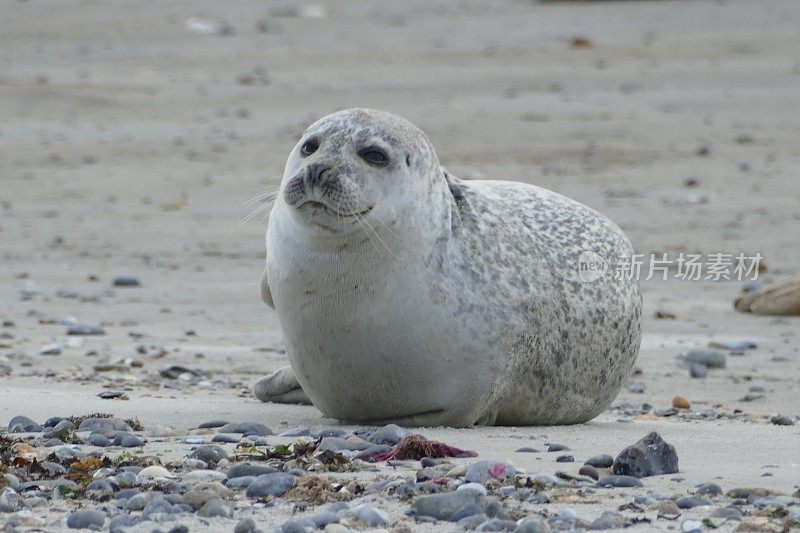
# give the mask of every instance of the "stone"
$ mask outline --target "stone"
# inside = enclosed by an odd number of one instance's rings
[[[679,509],[689,509],[700,506],[704,506],[711,505],[711,502],[703,498],[698,497],[694,496],[685,496],[675,500],[675,503]]]
[[[217,434],[212,437],[212,442],[227,443],[238,443],[242,438],[240,434]],[[185,439],[187,442],[191,439]],[[197,442],[192,442],[190,443],[194,444]],[[196,444],[202,444],[201,442]]]
[[[246,493],[247,497],[255,498],[256,497],[281,496],[294,486],[296,480],[295,476],[279,472],[264,474],[257,477],[247,488]]]
[[[700,349],[690,350],[683,353],[682,356],[683,361],[688,365],[697,364],[703,366],[707,369],[720,369],[726,367],[726,361],[727,357],[725,353],[714,350]]]
[[[723,494],[723,492],[720,486],[716,484],[712,483],[704,483],[697,486],[695,490],[695,494],[700,495],[715,496],[719,496]]]
[[[217,445],[210,444],[198,446],[189,454],[189,458],[202,460],[208,463],[217,463],[223,459],[228,459],[228,455],[223,448]]]
[[[11,433],[20,433],[39,432],[43,431],[43,427],[35,422],[31,419],[25,416],[15,416],[9,421],[8,430]]]
[[[198,429],[219,428],[229,424],[229,422],[225,420],[213,420],[202,423],[198,426]]]
[[[127,288],[140,287],[140,283],[138,279],[132,276],[118,276],[112,279],[112,285],[115,287],[123,287]]]
[[[514,533],[550,533],[551,529],[548,523],[538,516],[529,516],[521,521],[514,530]]]
[[[125,447],[135,447],[142,446],[144,442],[142,439],[133,434],[125,432],[121,432],[115,436],[113,441],[114,445]]]
[[[184,474],[183,479],[190,482],[203,481],[225,481],[228,477],[225,473],[214,470],[200,469]]]
[[[219,498],[213,498],[205,503],[197,512],[198,516],[209,518],[217,517],[232,518],[234,510],[233,508],[233,504]]]
[[[613,466],[614,458],[607,454],[601,454],[599,455],[595,455],[586,460],[584,464],[597,468],[609,468]]]
[[[609,488],[622,488],[641,487],[642,484],[637,477],[625,475],[609,475],[605,476],[601,476],[596,483],[596,487]]]
[[[777,415],[772,417],[771,418],[771,423],[775,425],[786,426],[790,426],[795,425],[795,421],[786,416]]]
[[[306,426],[299,426],[294,428],[290,429],[279,434],[279,436],[284,437],[307,436],[311,436],[311,429]]]
[[[597,530],[620,529],[625,528],[629,521],[621,513],[610,511],[604,511],[601,515],[590,524],[588,528],[590,530]]]
[[[92,509],[80,509],[68,515],[66,523],[67,527],[73,529],[99,529],[104,526],[106,515],[100,511]]]
[[[28,508],[28,505],[22,497],[12,488],[4,488],[0,494],[0,512],[5,513],[13,513]]]
[[[467,490],[461,490],[447,493],[422,496],[415,499],[411,506],[418,516],[429,516],[439,520],[448,520],[455,512],[464,507],[470,505],[477,505],[483,507],[486,505],[485,496],[475,491]]]
[[[125,533],[128,529],[130,527],[134,525],[139,521],[136,517],[129,515],[125,513],[121,513],[110,520],[109,525],[109,533]]]
[[[101,433],[123,431],[121,432],[130,432],[134,430],[123,420],[111,417],[107,418],[98,417],[100,418],[88,418],[82,421],[78,427],[78,431],[84,432],[82,431],[99,432]]]
[[[575,460],[574,456],[572,455],[561,455],[556,458],[556,462],[561,463],[574,462]]]
[[[255,465],[244,463],[237,463],[230,467],[227,472],[227,477],[231,479],[248,476],[252,476],[256,477],[265,474],[277,472],[277,469],[273,467],[265,465]]]
[[[469,482],[484,483],[492,479],[497,479],[502,480],[509,479],[513,480],[517,472],[514,466],[509,463],[497,461],[484,460],[470,464],[465,475],[465,480]]]
[[[631,393],[636,394],[643,394],[645,391],[645,384],[641,383],[636,382],[638,383],[633,383],[628,387],[628,391]]]
[[[138,478],[142,480],[158,479],[163,478],[170,477],[170,472],[166,468],[157,465],[153,465],[145,468],[140,471],[137,475]]]
[[[671,520],[675,519],[681,515],[681,511],[674,501],[670,500],[664,500],[658,504],[657,513],[657,517],[663,517]]]
[[[69,326],[67,330],[67,335],[74,336],[90,336],[105,335],[104,329],[98,326],[88,325],[76,325],[72,326]]]
[[[368,504],[362,504],[352,509],[355,518],[366,526],[372,528],[388,525],[390,522],[389,516],[384,512]]]
[[[253,518],[248,517],[242,519],[235,525],[233,533],[254,533],[256,530],[256,524]]]
[[[389,424],[374,431],[366,440],[371,443],[376,444],[396,445],[401,440],[410,434],[406,429],[394,424]]]
[[[613,473],[619,475],[632,476],[637,478],[676,473],[678,472],[678,457],[674,447],[665,442],[658,433],[652,432],[632,445],[626,448],[618,455],[613,464]]]
[[[328,511],[323,511],[311,516],[309,519],[314,523],[317,528],[323,528],[329,524],[334,523],[338,523],[340,519],[336,513]]]
[[[159,497],[150,499],[143,508],[141,517],[151,519],[152,516],[157,515],[166,515],[171,513],[173,506],[170,502],[163,498]]]
[[[570,451],[570,448],[565,445],[557,443],[547,443],[547,452]]]
[[[689,367],[689,373],[690,377],[695,378],[703,378],[707,377],[709,372],[708,367],[698,363],[692,363],[688,365]]]
[[[578,474],[589,477],[595,480],[598,480],[600,475],[596,468],[590,465],[586,464],[580,468]]]
[[[700,520],[692,519],[686,519],[681,524],[681,533],[699,533],[703,531],[703,525]]]
[[[484,532],[482,531],[491,532],[506,531],[513,532],[516,528],[516,522],[497,518],[492,518],[477,526],[474,530]]]
[[[690,409],[690,402],[685,398],[681,396],[675,396],[672,400],[672,407],[679,409]]]
[[[238,423],[230,423],[222,426],[218,429],[219,433],[234,433],[241,434],[244,436],[254,435],[261,436],[273,435],[272,430],[263,424],[252,422],[242,422]]]

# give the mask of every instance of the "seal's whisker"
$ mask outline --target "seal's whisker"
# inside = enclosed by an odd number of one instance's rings
[[[363,215],[357,214],[356,217],[357,220],[361,220],[367,227],[377,239],[380,243],[387,251],[391,255],[393,255],[393,251],[383,240],[373,226],[372,227]]]
[[[246,223],[255,217],[261,212],[266,210],[268,214],[275,200],[274,199],[266,202],[259,206],[249,214],[240,220],[240,224]]]
[[[359,225],[365,232],[367,236],[367,240],[369,241],[373,248],[376,253],[380,253],[380,252],[373,240],[370,234],[362,222],[362,218],[356,215],[355,219],[356,221]]]
[[[260,201],[279,195],[280,189],[278,188],[256,196],[242,203],[245,206],[249,206]]]

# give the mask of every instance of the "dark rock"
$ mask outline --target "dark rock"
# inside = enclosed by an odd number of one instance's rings
[[[547,452],[570,451],[570,448],[565,445],[556,443],[547,443]]]
[[[281,525],[280,533],[307,533],[316,529],[316,527],[313,522],[308,519],[302,518],[290,520]]]
[[[618,475],[633,476],[637,478],[659,475],[670,474],[678,472],[678,457],[673,446],[666,443],[657,432],[653,432],[631,446],[627,447],[618,455],[613,464],[613,472]]]
[[[41,432],[44,428],[31,419],[25,416],[16,416],[11,419],[8,425],[9,431],[11,433],[18,433]]]
[[[141,513],[142,518],[149,518],[154,515],[162,515],[171,514],[173,506],[167,499],[160,498],[154,498],[147,502]]]
[[[597,468],[609,468],[613,466],[614,458],[607,454],[600,454],[591,457],[585,461],[585,464]]]
[[[208,518],[219,517],[231,518],[233,515],[233,504],[225,501],[219,498],[214,498],[204,504],[197,513],[199,516]]]
[[[574,462],[575,460],[573,455],[563,455],[556,458],[556,462],[563,463],[570,462]]]
[[[515,451],[515,452],[520,453],[540,453],[540,450],[530,447],[523,447],[516,450]]]
[[[694,496],[686,496],[679,498],[674,501],[679,509],[690,509],[694,507],[710,505],[712,503],[705,499]]]
[[[232,466],[227,472],[228,478],[231,479],[247,476],[258,476],[277,472],[277,469],[266,465],[255,465],[243,463],[239,463]]]
[[[67,335],[78,336],[84,336],[105,335],[105,331],[101,327],[97,326],[89,325],[75,325],[73,326],[69,326],[67,330]]]
[[[202,445],[197,447],[189,454],[189,458],[198,459],[206,462],[207,463],[217,463],[223,459],[227,459],[228,455],[223,448],[217,445],[208,444],[210,445]]]
[[[104,418],[87,418],[81,422],[78,428],[79,431],[84,431],[99,432],[103,433],[120,431],[127,432],[133,431],[131,427],[123,420],[116,418]]]
[[[694,494],[700,495],[715,496],[723,495],[723,491],[719,485],[712,483],[705,483],[697,486]]]
[[[104,435],[100,433],[92,433],[88,438],[86,442],[91,445],[103,447],[111,445],[112,441]]]
[[[114,278],[113,277],[112,285],[115,287],[124,287],[128,288],[135,287],[140,287],[140,283],[138,279],[132,276],[119,276]]]
[[[408,430],[394,424],[390,424],[377,429],[366,440],[371,443],[376,444],[395,445],[401,440],[409,434]]]
[[[263,424],[252,422],[242,422],[238,423],[229,423],[219,428],[219,433],[237,433],[246,436],[252,435],[265,436],[273,434],[272,430]]]
[[[771,417],[771,423],[775,425],[788,426],[796,425],[795,423],[791,418],[784,416],[779,415]]]
[[[308,518],[315,524],[315,527],[322,529],[327,525],[333,523],[338,523],[340,519],[336,513],[328,511],[323,511],[319,513],[314,515]]]
[[[709,372],[707,367],[698,363],[690,363],[689,366],[689,373],[690,377],[695,378],[703,378],[707,377]]]
[[[125,432],[119,432],[114,438],[114,445],[125,447],[137,447],[143,445],[144,441],[140,438],[133,434]]]
[[[727,357],[725,353],[714,350],[700,349],[688,350],[682,354],[682,359],[687,365],[698,364],[710,369],[720,369],[726,367],[726,361]]]
[[[230,422],[223,420],[213,420],[207,422],[201,423],[198,427],[199,429],[218,428],[224,426]]]
[[[242,438],[240,434],[221,434],[214,435],[212,439],[211,438],[212,442],[228,443],[238,443]]]
[[[482,523],[475,528],[476,531],[496,532],[503,531],[508,531],[513,532],[516,528],[516,522],[497,518],[492,518]]]
[[[600,475],[596,468],[588,464],[586,464],[579,469],[579,474],[585,476],[589,477],[595,480],[598,480]]]
[[[109,533],[125,533],[128,528],[136,524],[139,520],[135,517],[125,513],[122,513],[112,518],[109,524]]]

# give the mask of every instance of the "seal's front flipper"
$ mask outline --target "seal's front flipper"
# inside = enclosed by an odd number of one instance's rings
[[[270,374],[259,379],[253,386],[253,392],[256,398],[263,402],[302,404],[311,404],[311,401],[301,387],[295,376],[294,372],[290,366],[285,366]]]
[[[269,286],[268,276],[267,269],[265,269],[262,275],[260,286],[260,294],[263,302],[267,304],[270,307],[274,309],[274,304],[272,299],[271,290]]]

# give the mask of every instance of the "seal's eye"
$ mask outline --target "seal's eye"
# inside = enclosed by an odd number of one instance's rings
[[[368,163],[372,165],[382,167],[388,165],[389,159],[384,151],[376,147],[368,147],[360,151],[358,155]]]
[[[318,142],[314,139],[309,139],[302,145],[300,151],[302,156],[305,157],[312,154],[317,151],[319,146]]]

